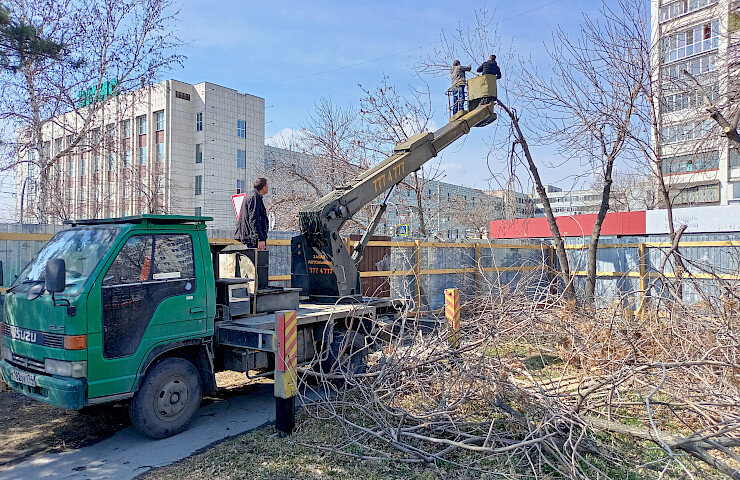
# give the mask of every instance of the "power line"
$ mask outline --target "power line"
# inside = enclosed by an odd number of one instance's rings
[[[246,84],[252,86],[257,86],[308,78],[344,70],[368,64],[373,63],[407,53],[433,45],[440,43],[442,40],[432,42],[409,49],[384,56],[356,63],[344,66],[304,75],[298,76],[288,77],[281,79],[262,82],[252,82]],[[498,20],[493,23],[498,24],[533,12],[560,2],[562,0],[554,0],[550,2],[520,13]]]

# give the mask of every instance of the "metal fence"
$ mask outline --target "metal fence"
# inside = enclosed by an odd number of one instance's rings
[[[542,293],[551,280],[557,261],[552,245],[535,240],[510,243],[487,241],[460,243],[404,239],[369,242],[368,249],[382,249],[383,255],[375,256],[379,260],[366,266],[360,278],[382,278],[391,288],[383,289],[383,295],[411,298],[417,306],[440,308],[444,303],[444,289],[459,288],[464,295],[482,291],[496,294],[523,286],[533,298]],[[627,308],[636,308],[650,283],[656,283],[660,288],[658,268],[671,246],[664,237],[602,238],[597,255],[597,274],[596,297],[599,303],[619,301]],[[682,254],[687,260],[686,271],[682,277],[693,280],[684,290],[684,299],[690,302],[722,294],[717,287],[717,281],[740,281],[740,234],[712,235],[686,235],[680,245]],[[61,226],[25,225],[22,230],[16,226],[0,226],[0,255],[4,276],[2,294],[13,279]],[[268,242],[270,249],[270,282],[289,285],[291,264],[290,239],[297,232],[271,232]],[[579,237],[579,243],[569,243],[566,247],[577,291],[585,291],[587,244]],[[212,230],[207,233],[213,240],[230,241],[230,232]],[[662,274],[667,278],[675,277],[675,272]],[[349,248],[355,242],[346,239]]]

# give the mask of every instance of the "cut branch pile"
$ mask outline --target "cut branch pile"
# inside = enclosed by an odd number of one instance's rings
[[[514,284],[490,284],[485,295],[472,296],[463,308],[460,346],[454,348],[445,326],[427,332],[408,312],[393,323],[366,325],[359,319],[371,353],[365,370],[350,361],[339,362],[329,374],[310,366],[301,370],[302,391],[322,400],[310,402],[310,414],[341,424],[344,435],[333,443],[312,446],[360,459],[434,464],[442,477],[464,478],[486,472],[507,478],[627,478],[679,477],[683,478],[740,477],[740,433],[740,395],[738,379],[738,343],[734,333],[740,319],[737,310],[708,311],[704,302],[691,306],[674,300],[645,303],[637,315],[617,304],[584,310],[552,293],[553,285],[542,285],[543,272],[536,272]],[[317,354],[314,367],[322,362]]]

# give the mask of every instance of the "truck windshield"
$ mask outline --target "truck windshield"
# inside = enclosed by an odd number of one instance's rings
[[[120,232],[118,228],[74,228],[57,233],[38,253],[34,258],[25,268],[11,286],[12,290],[19,293],[28,290],[34,285],[45,282],[45,268],[48,260],[54,258],[65,260],[66,278],[66,284],[65,295],[77,295],[85,284],[88,278]]]

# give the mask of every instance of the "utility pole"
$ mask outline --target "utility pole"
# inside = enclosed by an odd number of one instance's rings
[[[22,228],[24,221],[24,208],[25,194],[26,184],[28,180],[28,176],[24,178],[21,195],[20,212],[20,224]]]

